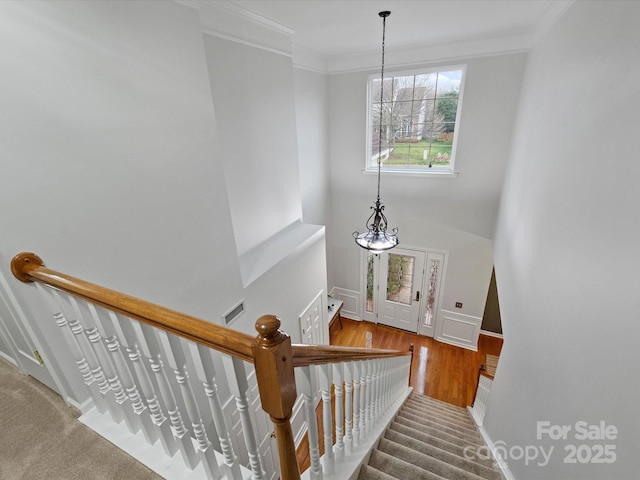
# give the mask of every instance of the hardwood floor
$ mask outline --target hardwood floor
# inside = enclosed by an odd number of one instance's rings
[[[480,335],[477,352],[439,342],[431,338],[421,336],[393,328],[362,321],[355,321],[342,317],[342,329],[337,321],[330,328],[330,345],[366,347],[367,332],[371,332],[372,340],[371,347],[398,350],[408,350],[410,345],[415,345],[409,385],[413,387],[415,392],[462,407],[471,405],[474,398],[480,365],[485,362],[485,354],[499,355],[502,347],[503,340],[492,336]],[[296,451],[301,472],[309,468],[308,442],[306,436]],[[319,428],[322,428],[321,404],[316,411]],[[321,439],[321,455],[324,450]],[[322,431],[318,432],[322,440]]]
[[[499,355],[502,347],[502,339],[480,335],[477,352],[439,342],[431,338],[417,335],[394,328],[362,321],[355,321],[343,318],[343,330],[335,322],[330,329],[330,344],[335,345],[366,347],[366,332],[372,332],[372,348],[408,350],[411,343],[415,346],[410,383],[415,392],[447,402],[463,408],[472,404],[476,386],[479,367],[485,360],[485,354]]]

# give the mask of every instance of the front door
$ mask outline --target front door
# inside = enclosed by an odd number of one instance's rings
[[[390,326],[417,333],[419,321],[425,259],[425,253],[420,251],[396,248],[391,251],[380,254],[379,265],[380,270],[378,296],[378,322]]]

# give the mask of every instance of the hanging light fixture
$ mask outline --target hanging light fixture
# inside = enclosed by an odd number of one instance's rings
[[[377,180],[377,198],[373,206],[369,207],[374,211],[366,222],[367,231],[362,233],[354,232],[353,235],[357,244],[361,247],[375,253],[379,253],[393,248],[398,245],[399,240],[397,234],[398,229],[394,228],[391,232],[387,231],[388,222],[383,212],[384,206],[380,199],[380,185],[382,154],[383,118],[384,68],[385,35],[386,25],[386,18],[390,15],[391,11],[383,11],[378,14],[383,20],[382,55],[382,60],[380,92],[379,130],[378,147],[378,156],[377,161],[378,165]]]

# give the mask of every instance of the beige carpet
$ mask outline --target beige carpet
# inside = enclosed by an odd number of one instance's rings
[[[469,456],[466,452],[486,451],[486,446],[467,410],[428,397],[413,393],[409,397],[392,422],[370,457],[368,464],[361,469],[357,480],[501,480],[502,476],[494,467],[493,459]]]
[[[105,480],[109,479],[154,480],[162,478],[78,421],[79,412],[64,403],[61,397],[32,378],[21,374],[14,366],[0,358],[0,480],[44,479],[49,480]]]

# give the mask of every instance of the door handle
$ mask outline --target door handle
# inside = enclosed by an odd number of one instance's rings
[[[415,301],[419,301],[420,297],[420,291],[417,291],[416,294]]]

